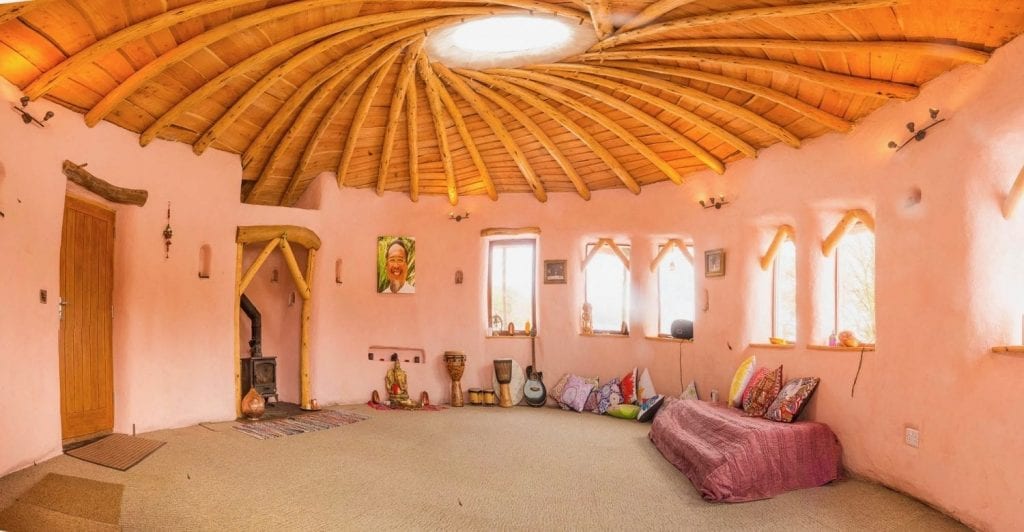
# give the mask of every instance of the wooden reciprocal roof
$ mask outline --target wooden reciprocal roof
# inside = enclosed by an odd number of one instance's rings
[[[293,205],[317,174],[335,172],[340,185],[406,193],[415,201],[422,194],[446,195],[453,204],[466,195],[530,192],[542,201],[552,192],[573,192],[586,199],[595,190],[624,187],[638,194],[643,185],[666,180],[681,182],[688,173],[708,169],[721,173],[727,164],[779,142],[798,148],[802,141],[831,131],[841,132],[892,98],[913,99],[920,85],[962,63],[985,63],[990,52],[1024,31],[1024,0],[420,0],[372,1],[338,0],[40,0],[0,7],[0,73],[34,99],[45,96],[83,114],[89,126],[105,120],[139,133],[142,146],[157,138],[188,142],[198,154],[212,147],[242,155],[244,202]],[[507,13],[553,14],[592,27],[599,41],[588,52],[548,64],[478,70],[449,67],[428,57],[423,40],[433,32],[471,18]]]

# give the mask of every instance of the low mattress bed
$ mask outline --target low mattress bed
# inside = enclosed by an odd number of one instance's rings
[[[673,400],[662,406],[654,421],[649,437],[665,458],[683,473],[707,501],[739,502],[768,498],[789,490],[820,486],[841,477],[841,448],[837,438],[827,425],[809,421],[782,423],[756,417],[745,417],[740,409],[693,400]]]

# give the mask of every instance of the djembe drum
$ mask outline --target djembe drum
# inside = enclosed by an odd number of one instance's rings
[[[451,406],[456,407],[460,407],[464,406],[464,399],[460,381],[464,373],[466,356],[462,353],[454,351],[447,351],[444,355],[444,360],[448,371],[452,380],[451,391]]]
[[[495,375],[499,385],[499,406],[508,408],[513,406],[511,395],[511,391],[509,385],[512,379],[512,359],[499,359],[494,361]]]

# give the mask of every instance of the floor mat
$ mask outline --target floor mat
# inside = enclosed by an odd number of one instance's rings
[[[258,439],[267,439],[328,429],[339,426],[355,423],[369,418],[369,416],[357,413],[344,411],[332,411],[327,410],[294,416],[289,418],[266,421],[256,421],[233,425],[234,429]]]
[[[18,498],[15,504],[0,513],[0,529],[15,531],[50,530],[117,530],[120,519],[123,485],[51,473]]]
[[[126,471],[141,461],[166,443],[120,434],[113,434],[99,441],[83,447],[66,452],[67,455],[86,461],[122,471]]]

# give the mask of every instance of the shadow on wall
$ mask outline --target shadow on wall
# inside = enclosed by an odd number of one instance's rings
[[[4,164],[0,161],[0,218],[5,217],[4,211],[3,194],[2,196],[3,188],[3,183],[6,177],[6,173]]]

